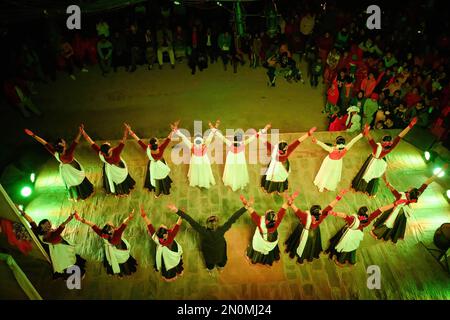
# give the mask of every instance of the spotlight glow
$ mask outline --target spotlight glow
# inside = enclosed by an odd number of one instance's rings
[[[35,181],[36,177],[35,173],[31,173],[30,178],[30,180],[33,184]]]
[[[178,1],[174,1],[175,6],[176,5],[180,5],[180,2]]]
[[[429,151],[425,151],[424,156],[426,161],[429,161],[431,157],[431,155]]]
[[[434,169],[433,174],[438,176],[439,178],[444,176],[445,174],[445,172],[441,169],[443,168],[438,167]]]
[[[26,186],[22,187],[22,188],[20,192],[23,197],[28,197],[32,194],[32,190],[31,187],[27,186]]]
[[[450,199],[450,190],[449,188],[446,192],[447,199]]]
[[[23,205],[18,205],[18,209],[21,211],[25,210],[24,209]]]

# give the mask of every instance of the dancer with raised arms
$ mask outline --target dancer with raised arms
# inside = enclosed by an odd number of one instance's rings
[[[103,239],[104,249],[104,257],[103,264],[106,268],[107,274],[113,275],[117,275],[121,277],[133,274],[137,269],[137,262],[130,254],[131,247],[128,241],[123,237],[123,233],[129,222],[133,218],[134,210],[123,220],[122,224],[117,228],[110,222],[106,223],[103,228],[98,227],[97,225],[81,217],[75,212],[75,219],[91,227],[94,232]]]
[[[130,176],[126,162],[121,156],[128,134],[128,128],[125,126],[123,137],[117,146],[111,147],[111,143],[106,142],[99,146],[95,143],[85,131],[83,124],[81,127],[82,133],[87,142],[91,144],[92,149],[99,155],[100,160],[104,163],[103,168],[103,184],[105,189],[108,194],[113,194],[118,196],[125,195],[129,195],[131,191],[135,186],[135,180]]]
[[[51,144],[28,129],[25,129],[25,133],[30,136],[44,146],[56,159],[59,163],[59,169],[60,175],[68,193],[69,199],[76,200],[84,200],[88,198],[93,194],[94,190],[92,183],[87,178],[83,167],[74,157],[74,153],[80,139],[82,132],[81,126],[77,135],[72,143],[68,148],[66,141],[61,138],[57,139],[55,143]]]

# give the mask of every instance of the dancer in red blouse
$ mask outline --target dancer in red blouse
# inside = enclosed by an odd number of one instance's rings
[[[417,122],[417,118],[414,118],[408,126],[392,141],[392,138],[389,134],[384,136],[381,143],[376,143],[368,131],[364,134],[368,140],[372,150],[372,152],[356,175],[352,182],[352,187],[354,190],[364,192],[371,196],[375,195],[378,189],[379,182],[379,178],[386,172],[387,166],[386,156],[393,151],[402,138],[406,135]]]
[[[382,213],[386,211],[394,208],[404,203],[404,200],[399,200],[394,203],[382,207],[376,210],[369,215],[367,214],[368,209],[365,205],[359,209],[356,215],[348,215],[344,213],[330,211],[329,214],[345,220],[346,224],[335,236],[331,238],[329,247],[325,252],[329,254],[329,258],[334,260],[337,265],[341,266],[347,263],[354,266],[356,263],[356,252],[364,236],[363,229],[370,225],[372,221]]]
[[[326,207],[322,211],[320,205],[313,205],[309,211],[302,211],[299,209],[292,203],[291,207],[298,218],[300,222],[289,237],[285,242],[286,247],[285,252],[289,254],[290,258],[297,257],[297,262],[301,264],[306,260],[310,262],[319,258],[320,253],[323,251],[321,238],[320,225],[325,219],[336,204],[340,201],[347,190],[342,190],[336,198]]]
[[[252,220],[256,225],[256,227],[252,242],[248,247],[247,252],[247,256],[250,260],[252,264],[260,264],[272,266],[273,262],[280,260],[280,252],[278,244],[278,232],[277,230],[285,215],[286,211],[291,204],[295,196],[288,198],[277,213],[272,210],[267,210],[263,216],[258,215],[252,206],[254,202],[253,199],[247,201],[241,194],[241,200],[250,215]]]
[[[103,143],[100,147],[95,143],[84,130],[84,126],[81,126],[82,134],[86,140],[90,143],[93,150],[98,153],[99,157],[104,164],[103,169],[103,182],[105,190],[108,194],[121,195],[128,195],[135,186],[135,182],[129,174],[127,164],[121,157],[121,153],[125,145],[128,134],[128,129],[126,126],[125,128],[123,137],[119,144],[115,147],[111,147],[110,142]]]
[[[183,252],[182,248],[175,239],[183,219],[179,217],[176,224],[172,229],[168,229],[166,226],[162,225],[156,230],[150,220],[147,216],[142,206],[141,207],[141,215],[147,226],[148,231],[157,246],[156,255],[155,270],[160,271],[164,281],[174,281],[177,277],[182,275],[184,270],[183,265],[182,256]]]
[[[83,167],[74,157],[74,152],[79,142],[83,130],[80,128],[79,132],[71,145],[67,149],[67,144],[65,140],[60,138],[53,144],[51,144],[35,134],[30,129],[25,129],[25,133],[27,134],[43,145],[57,160],[60,164],[59,169],[61,178],[68,192],[69,199],[78,200],[85,200],[93,194],[94,190],[92,183],[87,178]]]
[[[285,141],[281,141],[275,148],[269,141],[266,141],[267,152],[271,159],[269,165],[261,179],[261,186],[265,192],[270,193],[274,192],[281,193],[285,192],[288,188],[288,178],[290,170],[290,165],[288,159],[292,152],[316,130],[315,126],[305,134],[289,145]]]
[[[69,217],[56,229],[52,228],[51,222],[47,219],[43,219],[37,225],[32,218],[23,211],[20,211],[22,215],[29,223],[34,233],[38,235],[40,240],[46,245],[50,256],[54,273],[53,274],[53,279],[61,278],[66,279],[72,274],[66,272],[66,269],[75,265],[79,267],[81,272],[82,277],[84,277],[86,260],[82,258],[75,251],[75,246],[66,241],[61,235],[64,230],[66,225],[72,220],[75,215],[75,212],[69,215]]]
[[[410,205],[412,203],[416,203],[428,186],[431,183],[438,177],[441,171],[439,171],[423,183],[420,188],[411,188],[405,192],[398,192],[387,180],[386,175],[383,175],[383,179],[397,201],[400,200],[406,200],[406,202],[392,210],[387,211],[374,223],[374,227],[371,232],[371,235],[377,239],[381,239],[395,243],[400,239],[404,239],[405,232],[406,230],[407,220],[412,214],[412,209]],[[448,166],[446,163],[442,170],[446,170]]]
[[[130,254],[130,245],[126,239],[122,237],[122,235],[129,222],[133,217],[134,210],[124,219],[120,227],[116,228],[113,224],[109,222],[102,228],[99,227],[95,224],[81,217],[75,212],[75,219],[91,227],[94,232],[103,239],[104,249],[103,265],[104,265],[108,274],[117,275],[121,277],[133,274],[136,270],[137,262]]]
[[[171,125],[172,130],[168,136],[163,142],[162,144],[159,144],[157,138],[151,138],[148,145],[143,142],[132,130],[128,124],[125,124],[131,136],[136,140],[147,155],[149,162],[147,167],[145,180],[144,183],[144,187],[151,191],[155,191],[155,198],[162,194],[169,195],[172,181],[170,177],[169,178],[170,169],[167,165],[163,157],[165,149],[168,146],[177,127],[177,123]]]

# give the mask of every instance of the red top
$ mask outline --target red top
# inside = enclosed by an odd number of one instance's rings
[[[156,160],[160,160],[163,156],[165,149],[171,141],[170,138],[166,138],[163,143],[159,146],[159,152],[155,153],[154,154],[152,149],[151,152],[151,154],[154,159]],[[138,142],[141,147],[145,152],[150,146],[146,144],[141,140],[138,141]]]
[[[173,241],[179,230],[180,226],[181,225],[176,224],[173,228],[168,230],[168,237],[166,240],[158,238],[159,242],[162,246],[170,247]],[[150,234],[152,236],[156,231],[151,223],[147,226]]]
[[[394,189],[390,191],[394,196],[396,198],[396,202],[398,200],[400,200],[401,196],[400,192],[398,192],[398,191]],[[421,185],[422,186],[418,189],[420,193],[421,195],[429,185],[425,183]],[[405,204],[409,204],[414,202],[413,201],[409,201]]]
[[[291,153],[300,145],[300,141],[296,140],[294,142],[289,145],[285,154],[278,154],[277,156],[277,160],[283,163],[284,162],[286,162]],[[268,152],[269,156],[270,156],[272,152],[272,148],[273,148],[270,142],[268,141],[266,141],[266,145]]]
[[[336,105],[339,99],[339,91],[337,87],[334,88],[334,89],[330,87],[330,88],[327,92],[327,99],[330,104],[335,105]]]
[[[314,219],[312,219],[310,229],[316,229],[323,221],[328,215],[329,211],[333,210],[331,206],[327,206],[322,212],[318,221]],[[307,222],[307,212],[301,211],[300,209],[295,212],[296,215],[300,220],[303,226],[306,226]]]
[[[15,246],[25,255],[26,255],[32,250],[33,246],[32,242],[28,240],[21,239],[17,239],[14,229],[13,222],[9,220],[0,218],[0,226],[2,231],[6,236],[10,245]]]
[[[370,214],[367,220],[367,222],[363,223],[360,220],[360,226],[359,224],[358,230],[362,230],[361,231],[366,227],[370,225],[373,220],[379,216],[382,212],[380,209],[377,209],[377,210]],[[353,216],[347,216],[345,219],[349,227],[354,221],[355,217]]]
[[[44,236],[43,240],[46,242],[53,244],[58,244],[62,242],[63,240],[62,236],[61,238],[61,233],[64,231],[65,227],[66,226],[60,225],[57,229],[51,230],[45,235]],[[30,222],[31,226],[34,231],[37,232],[38,228],[38,227],[35,222]]]
[[[286,211],[284,208],[280,208],[280,209],[277,215],[277,219],[274,226],[270,228],[267,228],[268,233],[272,233],[276,231],[278,227],[285,215]],[[260,227],[261,217],[255,211],[251,213],[251,218],[253,221],[257,226],[260,232],[262,233],[262,231]]]
[[[109,242],[110,243],[115,246],[120,244],[122,239],[122,235],[127,225],[123,223],[122,224],[119,228],[115,229],[114,230],[112,236],[107,239]],[[104,234],[103,234],[101,229],[96,225],[93,225],[92,227],[93,231],[101,237],[103,237]]]
[[[329,153],[329,158],[332,160],[339,160],[343,158],[346,155],[347,149],[345,148],[340,150],[336,149],[335,149]]]
[[[380,159],[381,159],[390,153],[400,141],[401,139],[398,135],[394,140],[391,146],[391,148],[387,149],[386,150],[383,146],[379,158]],[[372,149],[372,154],[375,156],[378,146],[376,142],[372,139],[369,139],[369,143]]]
[[[122,142],[120,142],[118,146],[110,148],[112,149],[112,155],[110,156],[106,155],[102,152],[100,151],[100,147],[95,143],[90,146],[98,153],[100,153],[101,152],[105,159],[109,164],[119,164],[121,160],[120,157],[120,155],[124,147],[124,143]]]
[[[197,156],[201,156],[199,157],[203,156],[207,153],[207,149],[206,145],[202,145],[202,147],[201,148],[197,148],[194,146],[192,146],[191,150],[192,154],[193,154]]]
[[[72,162],[74,158],[74,151],[78,144],[76,141],[73,141],[69,148],[65,150],[65,152],[61,154],[60,152],[59,155],[59,159],[60,159],[62,163],[64,163],[68,164]],[[54,155],[56,151],[52,145],[48,143],[45,146],[46,149],[53,155]]]

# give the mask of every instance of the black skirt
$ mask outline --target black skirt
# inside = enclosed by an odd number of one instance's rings
[[[261,187],[268,193],[278,192],[281,193],[287,190],[288,190],[288,179],[282,182],[275,182],[266,180],[266,175],[263,175],[261,179]],[[283,163],[283,165],[288,173],[289,171],[289,166],[290,168],[289,160],[285,160],[287,161]]]
[[[247,256],[251,261],[252,264],[257,264],[257,263],[265,265],[269,265],[272,266],[273,262],[280,260],[280,252],[278,244],[267,254],[263,254],[259,252],[254,250],[253,247],[252,243],[248,246],[247,252]],[[276,231],[274,232],[269,234],[268,237],[268,241],[275,242],[278,238],[278,232]]]
[[[176,275],[181,275],[184,269],[183,265],[183,261],[181,257],[180,261],[177,266],[174,267],[168,270],[166,268],[164,260],[164,258],[162,255],[161,262],[161,274],[164,279],[169,280],[176,278],[178,276]],[[178,246],[176,242],[174,241],[170,250],[174,251],[174,252],[178,251]],[[156,264],[155,266],[155,271],[156,269]]]
[[[86,260],[77,254],[76,255],[76,260],[75,265],[79,267],[81,272],[81,277],[83,277],[86,272]],[[63,273],[54,272],[53,275],[53,279],[62,279],[67,280],[72,274],[73,273],[68,273],[66,272],[67,268]]]
[[[69,199],[71,199],[76,201],[80,200],[84,200],[88,198],[93,194],[94,190],[93,184],[89,181],[87,177],[85,177],[83,181],[78,185],[76,186],[72,186],[67,189],[68,191]],[[82,170],[80,164],[75,160],[74,160],[69,164],[71,165],[78,170]]]
[[[335,261],[340,264],[343,265],[347,263],[353,266],[356,262],[356,251],[358,250],[354,250],[350,252],[337,252],[336,247],[339,242],[347,229],[347,226],[344,226],[335,236],[330,239],[330,243],[329,248],[324,252],[329,255],[329,258],[333,260],[334,256],[335,257]]]
[[[149,166],[150,162],[147,166],[146,175],[144,183],[144,187],[148,189],[150,192],[154,191],[156,196],[159,196],[161,193],[169,196],[171,187],[172,181],[168,174],[164,179],[155,179],[155,184],[156,184],[155,188],[151,183],[150,180],[150,170]],[[162,162],[165,163],[164,159],[161,159]]]
[[[114,274],[114,273],[111,266],[108,262],[108,261],[105,254],[103,261],[103,264],[106,269],[108,275],[117,275],[121,277],[130,275],[136,272],[138,263],[137,262],[131,255],[125,263],[119,264],[120,269],[120,273],[118,274]],[[126,244],[122,241],[120,245],[119,244],[118,249],[126,249]]]
[[[385,223],[391,213],[395,209],[391,209],[383,213],[374,223],[374,227],[371,232],[371,234],[380,240],[382,239],[386,241],[391,241],[396,244],[399,239],[404,239],[406,229],[407,219],[402,207],[399,212],[392,228],[386,227]]]
[[[105,189],[107,194],[122,195],[126,195],[130,194],[131,190],[133,190],[136,184],[133,178],[128,174],[126,178],[122,183],[118,184],[117,184],[113,182],[115,187],[115,192],[113,193],[110,188],[108,180],[106,175],[105,168],[106,165],[104,163],[103,168],[103,185]],[[124,168],[125,166],[123,162],[122,161],[119,163],[119,167]]]
[[[301,257],[298,256],[296,252],[300,242],[300,238],[303,230],[303,227],[301,223],[299,223],[287,240],[285,242],[286,247],[285,252],[289,253],[289,257],[291,258],[297,257],[297,262],[301,264],[306,260],[311,262],[315,259],[319,258],[320,254],[323,250],[321,242],[321,237],[320,226],[315,229],[310,229],[308,235],[307,241]]]
[[[369,156],[366,160],[361,168],[358,172],[354,179],[352,181],[352,187],[354,190],[362,192],[367,194],[371,196],[376,194],[378,190],[379,184],[379,178],[375,178],[367,182],[363,179],[363,177],[366,172],[370,162],[373,157],[374,156],[370,155]],[[385,157],[383,160],[386,161]]]

